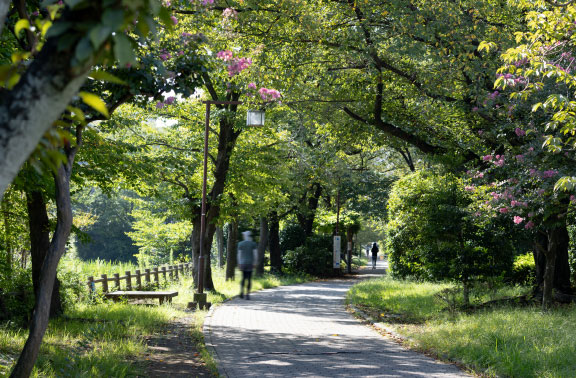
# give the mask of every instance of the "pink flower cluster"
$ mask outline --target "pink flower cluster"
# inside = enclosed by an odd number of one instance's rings
[[[217,58],[221,59],[226,62],[231,60],[233,59],[233,55],[232,51],[228,50],[222,50],[217,53]]]
[[[166,105],[170,105],[174,103],[175,101],[175,97],[173,96],[169,96],[164,102],[160,101],[156,103],[156,107],[157,109],[161,109],[165,107]]]
[[[557,175],[558,172],[554,170],[547,170],[542,173],[542,176],[544,179],[551,178]]]
[[[230,77],[232,77],[238,74],[248,67],[252,64],[252,60],[249,58],[242,58],[234,57],[233,51],[227,50],[223,50],[216,54],[217,58],[223,60],[224,62],[228,62],[228,73]]]
[[[235,9],[231,8],[227,8],[223,11],[222,15],[224,19],[228,19],[232,18],[237,19],[238,13]]]
[[[515,130],[515,134],[520,137],[527,135],[525,134],[527,133],[523,130],[519,128],[516,128]]]
[[[264,100],[275,100],[281,97],[281,93],[278,91],[274,89],[260,88],[259,91],[258,91],[263,101]]]
[[[252,60],[249,58],[233,58],[231,62],[228,66],[228,73],[230,77],[232,77],[238,74],[248,67],[252,64]]]
[[[214,0],[190,0],[191,3],[193,3],[197,2],[205,6],[209,5],[214,4]]]

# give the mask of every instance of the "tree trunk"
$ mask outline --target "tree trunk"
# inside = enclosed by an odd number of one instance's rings
[[[65,251],[66,244],[69,236],[72,224],[72,213],[70,197],[70,181],[73,159],[73,154],[67,165],[61,164],[57,171],[55,178],[56,190],[57,223],[52,240],[41,269],[39,291],[32,317],[28,339],[11,374],[11,378],[29,378],[37,358],[42,340],[48,324],[51,299],[59,261]]]
[[[270,233],[269,238],[270,262],[271,268],[271,272],[276,273],[281,273],[282,265],[282,259],[280,247],[279,232],[279,222],[278,213],[274,211],[270,213],[269,230]]]
[[[219,121],[218,145],[218,149],[213,170],[214,178],[213,184],[207,196],[206,217],[206,231],[204,237],[204,251],[206,258],[205,274],[204,274],[206,290],[213,290],[214,288],[209,261],[209,256],[213,239],[216,229],[215,223],[220,214],[220,207],[219,202],[224,191],[229,169],[231,156],[238,138],[241,132],[240,128],[235,131],[233,119],[224,118]],[[196,207],[193,211],[193,226],[200,233],[201,207]],[[229,109],[232,112],[236,112],[238,105],[231,105]],[[199,247],[200,239],[200,235],[194,241]],[[239,96],[238,94],[231,100],[238,100]],[[205,78],[208,86],[209,84],[209,78]],[[197,266],[197,255],[194,259]],[[200,251],[197,247],[194,251]],[[200,252],[194,252],[198,255]]]
[[[49,129],[62,113],[73,97],[78,92],[92,65],[92,60],[73,66],[75,50],[75,45],[65,50],[57,51],[58,38],[50,38],[45,44],[37,58],[30,65],[18,83],[13,90],[4,92],[0,100],[0,201],[6,189],[19,172],[20,168],[36,147],[43,134]],[[66,22],[66,19],[59,19],[56,23]],[[3,8],[0,4],[0,17]]]
[[[306,206],[304,210],[297,213],[297,218],[300,225],[303,229],[305,234],[307,237],[311,235],[313,230],[313,225],[320,198],[322,193],[322,186],[318,183],[313,183],[310,188],[312,194],[308,196],[308,200]]]
[[[10,1],[8,0],[0,0],[0,35],[2,34],[3,28],[5,22],[5,18],[9,10]]]
[[[237,263],[237,256],[238,234],[238,221],[234,220],[228,224],[228,237],[227,244],[226,267],[226,280],[235,280],[235,270]]]
[[[572,294],[572,286],[571,284],[569,256],[569,236],[566,224],[564,223],[556,229],[555,233],[556,259],[554,275],[554,289],[558,292],[565,294]]]
[[[264,274],[265,256],[265,252],[268,244],[269,236],[268,222],[266,217],[260,217],[260,238],[258,246],[258,263],[256,271],[257,275],[261,276]]]
[[[45,199],[43,193],[37,190],[26,191],[29,227],[30,243],[30,250],[32,266],[32,278],[35,296],[38,301],[40,286],[40,277],[42,266],[50,248],[50,226]],[[63,312],[60,291],[60,282],[56,276],[54,283],[54,287],[52,291],[52,296],[50,308],[50,319],[58,316]]]
[[[224,257],[224,241],[223,228],[221,227],[217,227],[216,232],[217,243],[218,253],[218,265],[221,269],[225,264]]]
[[[192,256],[191,256],[193,264],[193,272],[192,270],[193,275],[194,287],[197,288],[198,286],[198,269],[199,247],[199,239],[200,227],[193,223],[192,234],[191,232],[190,240],[191,246]]]
[[[547,247],[544,251],[546,259],[546,265],[544,273],[543,295],[542,304],[543,309],[546,310],[550,308],[554,302],[553,291],[555,279],[554,280],[555,273],[557,253],[562,243],[562,227],[552,227],[548,232],[548,243]]]
[[[353,235],[354,235],[351,229],[350,228],[346,230],[347,240],[347,245],[346,243],[347,249],[347,273],[350,274],[352,273],[352,249]]]
[[[565,294],[572,294],[569,257],[568,251],[569,247],[569,237],[566,225],[562,224],[554,228],[554,236],[556,239],[553,244],[556,249],[555,267],[554,276],[553,287],[557,292]],[[540,232],[535,237],[533,245],[533,252],[536,270],[536,284],[534,292],[538,296],[543,292],[545,269],[546,271],[546,253],[542,250],[550,247],[550,232],[546,233]]]
[[[11,273],[13,266],[12,267],[13,261],[13,252],[11,244],[11,235],[10,229],[9,214],[8,201],[5,199],[1,201],[1,206],[3,215],[4,231],[4,236],[5,240],[4,247],[6,251],[6,264],[8,271],[5,273],[9,274]]]

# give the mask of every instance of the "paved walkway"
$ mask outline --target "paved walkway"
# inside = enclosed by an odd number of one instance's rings
[[[205,324],[206,343],[213,348],[212,352],[219,366],[222,376],[233,377],[466,377],[456,366],[441,363],[420,354],[406,350],[360,322],[344,310],[343,298],[348,290],[357,280],[334,280],[279,287],[252,293],[251,300],[235,299],[214,309]],[[384,274],[384,263],[380,261],[376,270],[364,269],[363,274]]]

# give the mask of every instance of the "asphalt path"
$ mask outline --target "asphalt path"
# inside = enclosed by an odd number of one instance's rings
[[[220,375],[228,377],[464,377],[469,376],[453,365],[442,363],[421,354],[408,350],[363,324],[346,311],[344,304],[345,293],[358,279],[341,279],[278,287],[252,293],[250,300],[236,298],[213,309],[205,321],[205,338],[219,367]],[[367,268],[360,271],[366,276],[377,277],[385,272],[386,261],[379,261],[376,269]]]

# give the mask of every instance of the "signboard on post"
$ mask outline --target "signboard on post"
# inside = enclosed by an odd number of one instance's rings
[[[334,239],[333,256],[333,268],[335,269],[339,269],[340,267],[341,253],[341,237],[339,236],[334,236],[333,241]]]

